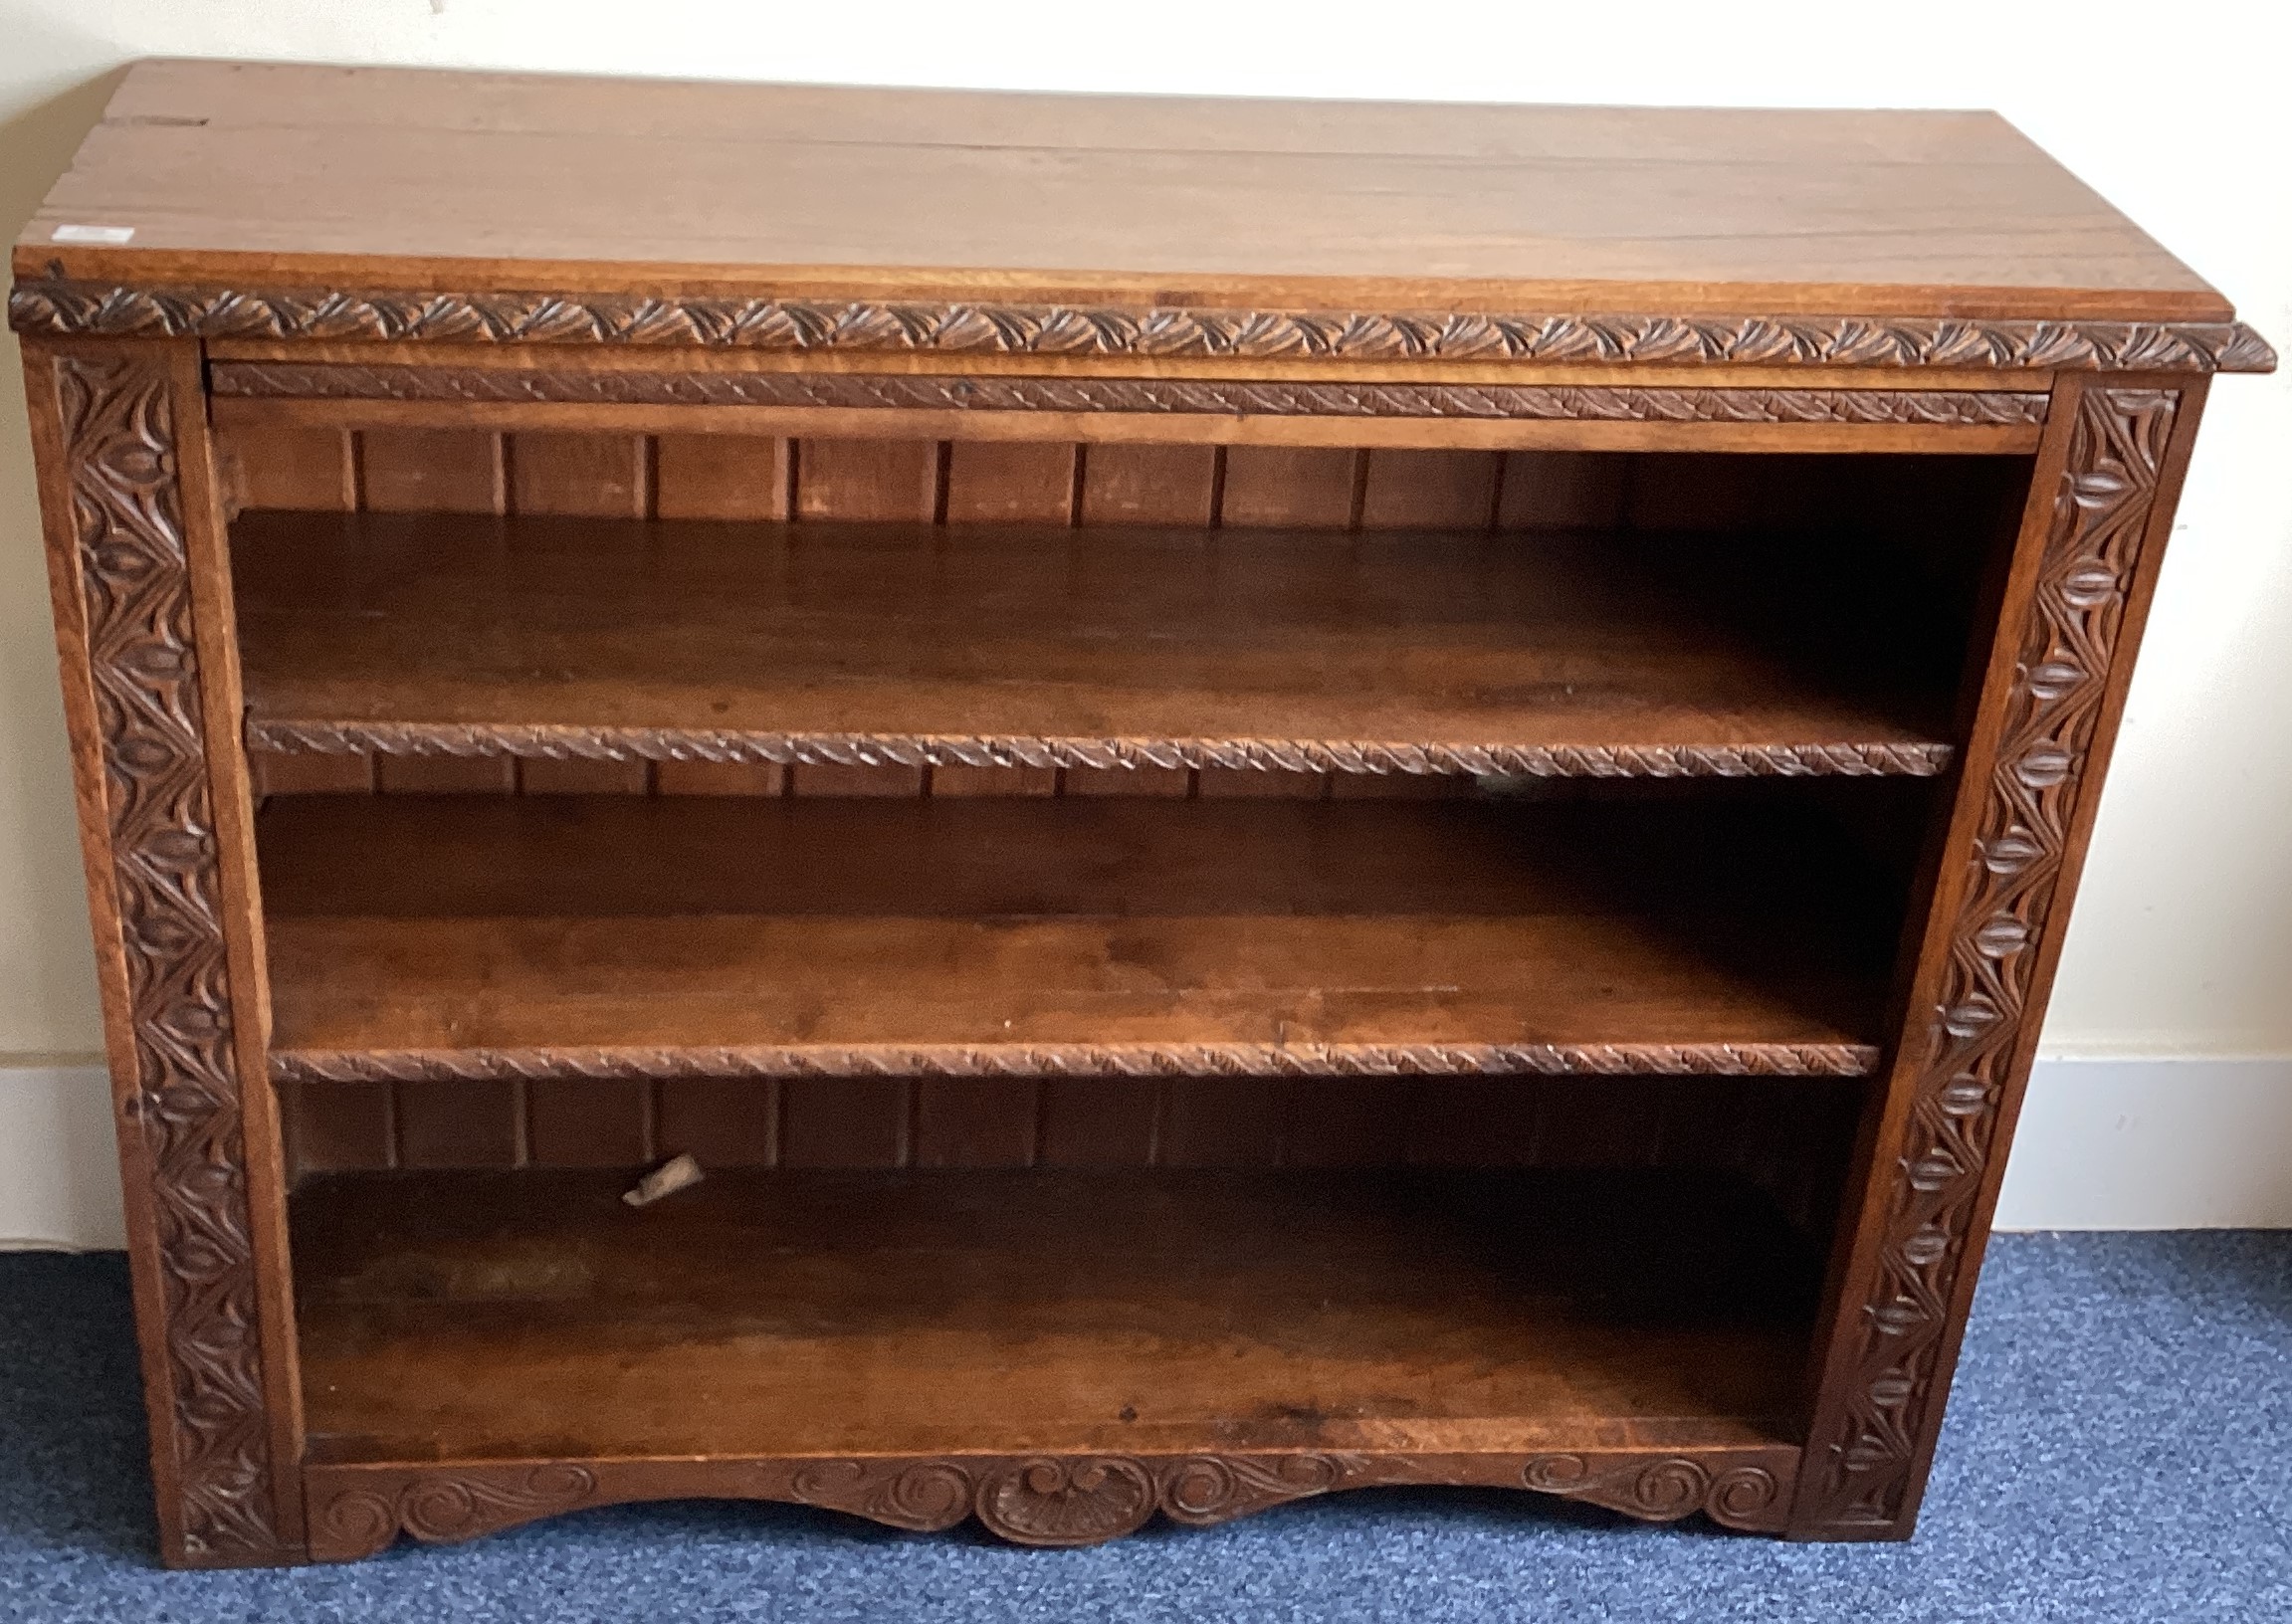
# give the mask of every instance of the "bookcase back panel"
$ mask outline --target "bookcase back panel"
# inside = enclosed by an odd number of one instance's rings
[[[689,1151],[706,1166],[869,1169],[1026,1166],[1269,1169],[1279,1167],[1679,1167],[1734,1171],[1762,1184],[1802,1228],[1828,1223],[1863,1095],[1833,1079],[1622,1078],[1303,1079],[1299,1080],[885,1079],[327,1083],[280,1085],[297,1173],[391,1168],[638,1166]]]
[[[377,428],[351,431],[267,424],[235,428],[227,448],[242,507],[780,521],[1203,525],[1330,529],[1690,529],[1716,534],[1842,527],[1881,538],[1941,595],[1969,603],[1981,555],[2014,513],[2027,464],[2016,458],[1897,458],[783,438],[705,434],[647,436]],[[1861,1098],[1833,1082],[1709,1079],[1172,1081],[894,1080],[735,1080],[285,1084],[284,1101],[298,1171],[390,1167],[634,1166],[686,1149],[710,1165],[866,1168],[963,1166],[1710,1165],[1746,1173],[1771,1189],[1800,1224],[1827,1223]],[[1468,796],[1484,792],[1472,779],[1225,770],[845,766],[260,753],[254,767],[262,792],[904,796],[1043,795]],[[1876,836],[1896,848],[1915,836],[1915,811],[1890,826]],[[1555,781],[1536,792],[1569,796],[1581,786]]]
[[[1956,488],[1961,507],[1995,503],[1994,475],[2026,474],[2025,457],[1596,452],[756,437],[714,433],[643,435],[378,427],[349,430],[268,421],[225,421],[217,432],[237,507],[266,508],[776,520],[1270,526],[1343,530],[1611,527],[1729,531],[1883,518],[1887,498],[1921,490],[1934,520],[1934,498]]]

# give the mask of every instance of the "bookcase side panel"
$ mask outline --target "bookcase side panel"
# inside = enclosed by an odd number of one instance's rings
[[[61,664],[86,844],[119,1132],[163,1556],[173,1566],[239,1566],[301,1558],[301,1503],[276,1115],[243,1083],[264,1042],[243,769],[234,750],[218,758],[213,743],[237,725],[229,649],[215,645],[229,621],[218,505],[208,460],[198,354],[191,344],[76,342],[26,348],[26,366],[58,617]]]
[[[2068,379],[2059,385],[1997,619],[1907,1001],[1907,1013],[1839,1234],[1843,1251],[1789,1532],[1801,1538],[1900,1539],[1912,1533],[2084,849],[2201,401],[2202,383],[2185,379]]]

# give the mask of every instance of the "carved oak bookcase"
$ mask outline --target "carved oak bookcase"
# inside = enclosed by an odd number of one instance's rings
[[[744,1496],[1063,1545],[1368,1485],[1494,1484],[1809,1539],[1910,1533],[2131,663],[2209,376],[2274,363],[2218,296],[1993,116],[1129,102],[151,62],[137,67],[16,249],[10,320],[23,340],[115,1095],[163,1552],[185,1566],[341,1559],[620,1500]],[[688,1151],[710,1177],[642,1210],[617,1199],[641,1168]]]

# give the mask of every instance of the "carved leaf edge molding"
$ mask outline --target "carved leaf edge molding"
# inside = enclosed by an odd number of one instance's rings
[[[274,1522],[271,1460],[231,1004],[193,635],[189,566],[175,471],[175,437],[166,360],[60,354],[54,360],[99,724],[137,1077],[122,1110],[147,1150],[184,1555],[198,1563],[277,1559],[288,1550]]]
[[[298,1049],[283,1041],[270,1057],[273,1081],[305,1083],[457,1081],[635,1080],[697,1078],[1161,1078],[1505,1075],[1860,1077],[1875,1071],[1880,1051],[1865,1044],[1700,1043],[1327,1045],[1173,1044],[848,1045],[661,1048],[342,1050]]]
[[[1700,1512],[1723,1525],[1760,1532],[1779,1528],[1788,1504],[1796,1450],[1771,1447],[1723,1451],[1439,1455],[1304,1452],[1146,1456],[1117,1454],[841,1458],[700,1463],[684,1468],[648,1462],[486,1463],[436,1468],[348,1468],[330,1472],[313,1496],[313,1555],[349,1561],[377,1553],[402,1533],[426,1542],[461,1541],[545,1517],[618,1502],[699,1496],[782,1501],[848,1513],[912,1532],[943,1531],[973,1518],[990,1532],[1013,1543],[1057,1548],[1095,1544],[1136,1532],[1158,1513],[1173,1522],[1203,1527],[1304,1498],[1368,1487],[1463,1485],[1510,1487],[1592,1503],[1643,1521],[1675,1521]]]
[[[1941,994],[1917,1040],[1924,1049],[1874,1278],[1860,1319],[1848,1399],[1834,1435],[1808,1446],[1814,1526],[1889,1530],[1902,1516],[1921,1442],[1936,1427],[1950,1304],[1957,1290],[2022,1028],[2039,945],[2048,924],[2128,596],[2136,573],[2180,399],[2178,391],[2094,387],[2082,394],[2026,620],[1989,789],[1953,928]]]
[[[21,280],[10,291],[10,324],[20,332],[135,336],[545,342],[697,346],[806,352],[832,349],[963,353],[1773,365],[1829,365],[2177,371],[2266,371],[2276,359],[2266,342],[2243,323],[1907,317],[1306,311],[754,299],[525,292],[467,293],[115,285],[52,279]]]
[[[864,733],[786,733],[723,729],[356,721],[257,715],[244,724],[248,748],[289,752],[477,756],[506,754],[552,759],[657,760],[762,764],[1142,768],[1202,767],[1381,774],[1502,774],[1544,777],[1676,777],[1936,776],[1947,770],[1955,752],[1949,743],[1880,741],[1757,745],[1699,744],[1504,746],[1317,739],[1080,737]]]
[[[1997,391],[1692,388],[961,376],[857,373],[555,371],[527,368],[218,362],[210,370],[215,394],[248,398],[648,405],[730,405],[875,409],[1517,420],[2033,427],[2043,423],[2050,397],[2043,393]]]

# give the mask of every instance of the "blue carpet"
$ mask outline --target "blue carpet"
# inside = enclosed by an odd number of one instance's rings
[[[803,1508],[699,1503],[597,1511],[451,1548],[400,1547],[364,1565],[278,1571],[169,1575],[154,1566],[123,1265],[114,1257],[0,1256],[0,1620],[220,1624],[224,1621],[693,1620],[1548,1620],[2151,1621],[2292,1619],[2292,1233],[2001,1238],[1992,1251],[1919,1538],[1908,1546],[1802,1546],[1689,1525],[1649,1529],[1594,1510],[1502,1493],[1383,1491],[1293,1505],[1214,1530],[1157,1529],[1079,1553],[1014,1551],[966,1533],[911,1537]]]

